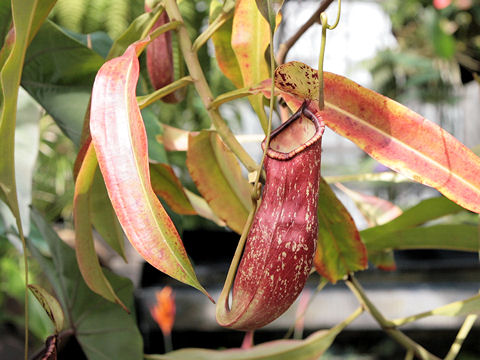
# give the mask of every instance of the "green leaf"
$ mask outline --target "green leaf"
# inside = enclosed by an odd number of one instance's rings
[[[89,195],[89,210],[91,222],[101,236],[110,246],[114,250],[126,261],[126,258],[124,246],[124,234],[120,224],[117,218],[108,195],[100,170],[97,167],[94,177],[92,186]]]
[[[437,197],[424,200],[412,207],[404,211],[400,216],[385,224],[363,230],[360,233],[365,242],[373,240],[378,237],[383,237],[394,232],[421,225],[429,221],[437,219],[443,216],[454,214],[464,210],[463,208],[445,197]]]
[[[40,286],[31,284],[29,284],[28,287],[31,292],[36,298],[42,306],[45,311],[52,322],[55,328],[55,333],[58,334],[63,329],[64,323],[64,316],[63,311],[57,299],[53,296],[46,290]]]
[[[87,150],[76,179],[75,185],[74,202],[74,212],[75,242],[76,254],[79,268],[84,279],[91,290],[102,296],[109,301],[116,302],[128,311],[112,287],[102,270],[94,247],[94,243],[91,226],[90,203],[90,192],[94,179],[97,167],[97,161],[94,148],[92,143],[90,143]]]
[[[146,45],[148,41],[141,41],[131,45],[122,56],[110,60],[104,64],[98,73],[93,87],[90,120],[90,132],[100,168],[114,209],[128,239],[145,260],[161,271],[174,278],[198,289],[208,296],[205,290],[198,281],[175,226],[156,196],[151,186],[149,172],[147,136],[135,94],[139,73],[139,65],[137,55]]]
[[[0,49],[3,47],[5,38],[10,28],[12,18],[11,9],[11,2],[9,1],[4,1],[0,2]]]
[[[237,88],[241,88],[243,85],[243,81],[241,71],[236,57],[231,44],[232,36],[232,30],[233,18],[231,18],[214,33],[211,38],[215,49],[215,58],[222,72]],[[209,22],[212,23],[221,14],[224,9],[223,1],[219,0],[212,0],[210,3],[210,9]]]
[[[272,34],[275,30],[276,26],[276,17],[280,10],[283,4],[284,0],[256,0],[257,6],[262,15],[267,21],[269,23]]]
[[[234,231],[241,233],[249,213],[251,206],[250,188],[246,180],[242,177],[240,166],[236,158],[233,154],[224,144],[216,133],[211,131],[202,131],[198,134],[190,134],[186,163],[191,176],[195,183],[199,191],[206,200],[216,215],[228,225]]]
[[[304,340],[278,340],[265,343],[246,349],[211,350],[195,348],[178,350],[162,355],[146,355],[145,359],[152,360],[293,360],[311,360],[318,359],[330,346],[338,334],[351,322],[363,312],[360,308],[341,323],[329,330],[321,330],[314,333]]]
[[[478,230],[477,226],[471,225],[434,225],[434,226],[410,228],[393,232],[385,233],[384,236],[378,236],[374,238],[363,238],[365,244],[369,252],[376,252],[391,249],[396,250],[419,249],[440,249],[475,252],[479,251]]]
[[[90,291],[83,281],[77,266],[74,251],[64,243],[38,213],[32,211],[32,221],[36,228],[37,235],[43,238],[48,244],[53,258],[48,258],[41,254],[36,247],[30,243],[30,249],[33,256],[38,262],[52,285],[66,316],[65,330],[72,330],[80,345],[89,359],[139,360],[143,358],[143,341],[134,317],[128,314],[118,306],[106,300]],[[123,302],[134,313],[133,284],[128,280],[106,271],[106,276]]]
[[[16,123],[16,116],[18,93],[22,71],[25,59],[26,50],[29,44],[53,6],[55,2],[54,0],[21,0],[12,2],[12,10],[15,33],[15,40],[9,53],[0,71],[0,88],[1,92],[0,117],[0,154],[2,154],[2,160],[0,163],[0,199],[7,203],[20,225],[20,220],[15,179],[14,158],[14,135]]]
[[[149,158],[155,162],[164,163],[168,163],[168,160],[165,149],[163,145],[157,141],[157,136],[163,136],[163,129],[159,121],[151,109],[142,109],[141,112],[143,120],[147,134],[148,144],[148,154]]]
[[[98,54],[62,31],[58,26],[48,20],[41,28],[28,50],[22,80],[22,85],[45,109],[53,118],[66,135],[79,147],[84,118],[89,100],[91,88],[97,71],[105,60]]]
[[[265,53],[270,41],[270,30],[268,22],[263,18],[256,5],[254,0],[237,0],[232,27],[232,37],[231,44],[239,64],[243,79],[243,86],[247,87],[257,84],[270,77],[268,65],[265,58]],[[249,99],[255,111],[259,117],[262,128],[266,131],[268,121],[265,112],[263,104],[263,95],[251,95]]]
[[[154,164],[150,163],[150,176],[152,187],[156,195],[162,198],[175,213],[187,215],[195,215],[197,214],[184,191],[183,187],[181,183],[170,166],[166,164]]]
[[[314,264],[317,271],[323,276],[333,283],[341,279],[350,272],[366,269],[367,265],[367,256],[365,246],[361,240],[355,224],[350,214],[338,199],[333,191],[323,178],[320,181],[319,191],[318,212],[318,236],[317,247],[314,259]]]

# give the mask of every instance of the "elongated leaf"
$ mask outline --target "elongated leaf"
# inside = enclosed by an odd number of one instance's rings
[[[52,257],[46,257],[33,245],[35,241],[29,241],[29,247],[32,255],[38,262],[52,286],[63,309],[65,316],[64,331],[72,331],[86,355],[90,359],[143,360],[143,344],[140,332],[136,324],[135,317],[125,312],[118,306],[93,293],[85,284],[79,271],[76,262],[74,250],[63,242],[39,214],[32,211],[32,222],[35,226],[35,231],[31,233],[30,238],[41,237],[47,244]],[[134,312],[133,286],[131,281],[106,271],[106,277],[120,297],[122,302],[128,307],[130,311]]]
[[[167,151],[187,151],[188,147],[188,139],[191,132],[181,129],[176,128],[162,123],[163,130],[163,134],[157,136],[156,138],[158,142],[162,144]],[[192,133],[197,135],[197,132]]]
[[[259,83],[269,77],[268,65],[265,59],[265,52],[269,44],[270,38],[270,28],[268,23],[263,17],[258,9],[254,0],[237,0],[233,21],[232,30],[232,39],[231,44],[235,54],[241,70],[243,81],[243,86],[250,86]],[[248,98],[259,118],[264,131],[266,131],[267,123],[267,118],[263,106],[263,99],[261,95],[255,95]]]
[[[55,331],[57,334],[63,329],[64,323],[64,314],[62,309],[57,299],[53,296],[46,290],[40,286],[31,284],[29,284],[28,288],[37,299],[42,306],[55,327]]]
[[[424,200],[412,207],[404,211],[402,215],[385,224],[360,231],[362,238],[366,241],[370,241],[375,238],[385,236],[389,233],[414,227],[439,218],[443,216],[457,213],[463,210],[462,207],[444,197],[437,197]]]
[[[101,236],[109,245],[115,251],[126,261],[126,258],[124,246],[124,236],[123,231],[115,213],[107,193],[107,191],[100,171],[97,167],[89,194],[89,207],[90,221]]]
[[[0,70],[0,91],[1,89],[0,116],[0,154],[2,154],[2,161],[0,161],[0,199],[7,203],[20,225],[20,217],[17,198],[15,178],[14,159],[14,134],[16,122],[16,116],[18,93],[22,71],[24,63],[26,49],[37,32],[40,26],[50,11],[56,0],[26,0],[24,1],[13,1],[11,9],[14,26],[14,32],[15,40],[8,55]]]
[[[304,340],[278,340],[265,343],[245,349],[211,350],[194,348],[175,351],[162,355],[147,355],[145,359],[154,360],[261,360],[316,360],[328,349],[338,334],[351,322],[363,312],[358,310],[341,323],[329,330],[321,330],[314,333]]]
[[[215,57],[221,71],[237,88],[241,88],[243,85],[243,79],[239,65],[231,44],[233,19],[230,19],[216,31],[211,38],[215,49]],[[210,9],[209,22],[211,23],[222,13],[224,6],[223,1],[217,0],[212,0],[210,3]]]
[[[151,187],[149,170],[146,133],[136,99],[135,91],[139,73],[137,54],[145,47],[148,41],[141,41],[131,45],[122,56],[111,60],[104,64],[98,73],[93,87],[90,123],[90,131],[100,167],[114,209],[127,237],[142,257],[155,267],[176,279],[192,286],[207,294],[198,281],[176,229]]]
[[[256,0],[257,6],[262,15],[267,21],[269,23],[272,34],[275,30],[276,24],[276,18],[283,4],[284,0]]]
[[[477,226],[469,225],[434,225],[436,226],[419,227],[396,231],[371,239],[362,237],[369,252],[376,252],[388,249],[398,250],[419,249],[439,249],[465,251],[475,252],[479,251],[478,230]]]
[[[474,212],[480,212],[480,159],[476,155],[443,129],[400,104],[379,94],[365,88],[341,76],[325,72],[325,123],[336,132],[350,139],[371,156],[396,171],[423,184],[433,187],[458,204]],[[289,100],[298,104],[305,99],[318,100],[318,88],[317,71],[300,62],[290,62],[277,68],[275,80],[278,88],[298,98]]]
[[[457,316],[463,316],[471,314],[480,314],[480,295],[476,295],[467,299],[451,303],[432,310],[415,315],[400,319],[396,319],[392,321],[395,325],[400,326],[404,324],[418,320],[426,317],[433,316],[448,316],[452,317]]]
[[[118,297],[111,285],[104,275],[99,262],[94,246],[89,209],[90,205],[90,192],[97,167],[97,161],[93,145],[90,143],[81,166],[75,182],[74,207],[74,218],[76,254],[79,268],[85,281],[91,290],[102,296],[106,299],[119,304],[126,310],[128,310]]]
[[[4,41],[10,27],[12,18],[11,9],[11,2],[9,1],[4,1],[0,2],[0,49],[3,47]],[[2,63],[0,63],[1,67]]]
[[[214,213],[204,198],[184,188],[184,191],[192,206],[195,210],[198,215],[207,219],[222,227],[227,225],[226,223],[219,219]]]
[[[341,279],[350,272],[366,269],[367,265],[367,256],[365,246],[361,240],[357,229],[351,216],[327,183],[321,178],[319,193],[318,212],[318,237],[317,248],[314,259],[314,264],[317,271],[323,276],[333,283]]]
[[[197,214],[187,197],[184,191],[181,183],[170,166],[166,164],[150,164],[150,174],[152,187],[155,194],[165,200],[171,209],[179,214],[189,215],[193,215]]]
[[[240,234],[248,216],[251,205],[249,186],[245,179],[242,178],[240,166],[234,155],[226,147],[215,132],[207,131],[203,131],[196,135],[191,134],[189,138],[189,144],[186,163],[189,171],[199,191],[206,200],[216,215],[228,225],[233,230]]]

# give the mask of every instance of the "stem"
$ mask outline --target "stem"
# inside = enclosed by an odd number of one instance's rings
[[[159,36],[164,33],[175,29],[182,24],[180,21],[169,21],[169,22],[157,28],[149,34],[151,41],[152,41]]]
[[[280,45],[277,54],[277,62],[279,65],[284,63],[286,56],[288,52],[298,40],[312,25],[318,21],[320,14],[326,10],[334,0],[326,0],[322,2],[317,10],[302,26],[298,31],[285,42]]]
[[[167,353],[172,351],[173,349],[171,334],[172,333],[166,333],[162,332],[163,336],[164,344],[164,352]]]
[[[214,33],[230,19],[233,15],[233,11],[227,12],[222,11],[222,12],[207,28],[204,32],[197,37],[192,46],[192,52],[196,52],[211,38]]]
[[[429,352],[419,344],[415,342],[398,329],[396,327],[391,321],[386,319],[368,298],[364,290],[353,275],[351,273],[346,280],[346,284],[354,294],[362,305],[373,317],[386,333],[407,349],[414,352],[416,356],[423,360],[441,360],[439,358]]]
[[[157,90],[150,94],[143,96],[137,96],[137,102],[140,108],[143,109],[158,100],[179,89],[189,85],[193,82],[192,78],[189,76],[185,76]]]
[[[25,285],[24,301],[25,301],[24,309],[25,315],[25,341],[24,345],[25,349],[24,352],[24,359],[28,360],[29,331],[29,312],[28,291],[29,279],[28,262],[28,258],[26,241],[24,235],[22,225],[21,226],[20,213],[16,218],[17,227],[19,231],[19,235],[21,239],[23,251],[24,252],[23,257],[24,261]]]
[[[444,360],[454,360],[458,354],[464,341],[479,316],[475,314],[469,314],[466,318],[463,324],[458,333],[456,338]]]
[[[211,109],[210,106],[213,100],[213,96],[204,75],[196,53],[192,48],[192,44],[190,38],[175,0],[165,0],[165,7],[169,16],[172,21],[179,21],[183,24],[177,28],[179,40],[179,44],[191,77],[192,77],[194,85],[204,105],[208,112],[214,127],[224,142],[243,164],[249,172],[255,171],[258,167],[257,163],[249,155],[237,140],[224,120],[221,116],[217,109]]]
[[[246,87],[242,88],[227,92],[220,95],[213,100],[210,104],[210,109],[216,109],[221,105],[227,102],[252,95],[251,87]]]

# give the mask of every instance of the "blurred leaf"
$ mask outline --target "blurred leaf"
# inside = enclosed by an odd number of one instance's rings
[[[157,137],[163,135],[163,129],[159,121],[151,109],[143,109],[141,112],[147,135],[148,143],[148,154],[149,158],[155,162],[164,163],[168,163],[168,161],[165,149],[163,145],[157,141]]]
[[[77,33],[63,29],[64,32],[73,38],[80,42],[85,46],[91,49],[104,58],[106,58],[112,46],[113,42],[111,38],[109,37],[107,33],[98,31],[93,33],[87,34],[83,34]]]
[[[170,151],[187,151],[188,147],[188,139],[191,132],[164,124],[162,124],[163,132],[156,137],[156,140],[164,146],[165,150]]]
[[[237,88],[241,88],[243,85],[243,81],[241,71],[236,57],[231,44],[232,36],[232,30],[233,18],[231,18],[213,34],[212,39],[215,51],[215,55],[218,65],[222,72]],[[224,5],[222,0],[212,0],[210,3],[210,11],[209,22],[211,23],[222,13]]]
[[[142,257],[159,270],[176,279],[194,287],[208,295],[197,279],[175,226],[156,196],[150,182],[147,145],[147,137],[135,94],[139,73],[137,54],[146,46],[147,40],[131,44],[124,54],[105,63],[99,71],[93,86],[90,122],[90,130],[98,161],[113,207],[127,237]]]
[[[0,2],[0,49],[3,47],[5,38],[10,28],[12,18],[11,9],[11,2],[9,1],[4,1]],[[0,65],[1,67],[1,62]]]
[[[471,211],[480,212],[480,158],[443,129],[400,104],[379,94],[365,88],[346,78],[325,72],[325,109],[323,113],[323,120],[331,129],[351,140],[376,160],[398,172],[421,183],[435,188],[455,202]],[[318,96],[318,88],[317,71],[300,62],[290,62],[277,68],[275,78],[277,87],[291,95],[289,100],[293,108],[298,108],[305,98],[313,100],[311,106],[315,107]]]
[[[224,144],[216,133],[211,131],[203,131],[196,135],[190,134],[186,162],[189,172],[199,191],[208,203],[216,215],[227,224],[230,228],[238,233],[241,233],[249,213],[251,205],[250,189],[246,180],[242,177],[240,166],[236,158],[233,154]]]
[[[197,214],[187,197],[184,191],[181,183],[170,166],[166,164],[154,164],[150,163],[150,177],[153,190],[155,194],[165,200],[170,208],[175,212],[179,214],[189,215],[193,215]]]
[[[85,114],[89,100],[91,89],[96,73],[104,61],[101,56],[81,43],[69,36],[53,23],[47,20],[28,49],[22,82],[22,86],[37,100],[54,119],[58,125],[71,140],[79,147],[80,139]]]
[[[447,34],[444,30],[441,25],[441,19],[438,13],[431,8],[427,13],[427,21],[430,28],[431,36],[434,48],[436,54],[441,57],[447,59],[451,59],[454,55],[456,50],[456,46],[455,39],[452,35]]]
[[[387,223],[382,225],[363,230],[360,233],[364,241],[369,241],[377,237],[381,237],[393,232],[421,225],[429,221],[434,220],[443,216],[457,213],[465,209],[444,197],[437,197],[424,200],[412,207],[404,211],[401,215]]]
[[[56,334],[60,333],[63,328],[64,324],[64,316],[63,311],[57,299],[53,296],[46,290],[40,286],[31,284],[29,284],[28,287],[32,294],[36,297],[38,301],[41,305],[54,325]]]
[[[280,10],[283,4],[284,0],[256,0],[257,6],[263,17],[266,19],[270,26],[272,34],[275,30],[276,24],[276,17]]]
[[[124,235],[120,224],[117,218],[108,195],[100,170],[97,167],[94,177],[91,189],[89,195],[89,209],[90,219],[95,228],[101,236],[110,246],[114,250],[126,261],[126,258],[124,246]]]
[[[318,238],[317,247],[314,259],[314,264],[317,271],[331,282],[335,283],[349,273],[352,272],[365,269],[367,266],[367,256],[365,246],[361,240],[355,224],[350,214],[336,196],[328,184],[322,178],[320,182],[318,206]]]
[[[102,270],[96,253],[92,234],[90,208],[90,192],[94,179],[97,167],[97,161],[93,144],[90,143],[78,173],[75,183],[74,206],[74,214],[75,242],[76,254],[79,268],[84,279],[90,289],[110,301],[115,302],[122,306],[126,311],[127,309],[115,292]]]
[[[187,189],[184,189],[186,195],[190,202],[192,206],[195,210],[198,215],[203,217],[206,219],[210,220],[216,224],[221,227],[227,226],[226,223],[219,219],[214,213],[210,207],[205,199],[198,195],[192,192]]]
[[[421,249],[438,249],[477,252],[479,251],[478,230],[477,226],[471,225],[433,225],[426,227],[417,227],[386,233],[382,236],[371,238],[362,237],[369,252],[375,252],[392,249],[395,250]]]
[[[30,244],[30,249],[33,256],[39,263],[45,274],[52,285],[66,316],[65,330],[72,330],[80,345],[89,359],[98,359],[139,360],[143,358],[143,345],[141,335],[136,325],[135,317],[128,314],[116,305],[91,292],[83,281],[77,266],[74,251],[64,243],[38,213],[32,212],[32,219],[41,237],[47,242],[53,258],[48,258],[41,254],[36,247]],[[106,271],[106,277],[130,311],[134,311],[133,298],[133,287],[130,281]]]
[[[43,1],[35,0],[21,0],[12,2],[12,10],[15,33],[15,39],[8,57],[1,66],[0,73],[0,137],[2,140],[0,143],[0,153],[3,157],[0,163],[0,199],[7,203],[15,217],[18,224],[21,224],[17,196],[15,179],[14,146],[18,92],[24,64],[26,50],[41,25],[56,1],[48,0]]]
[[[268,342],[246,349],[209,350],[196,348],[184,349],[175,351],[162,355],[146,355],[145,358],[149,360],[261,360],[314,360],[319,358],[330,346],[338,334],[363,311],[357,310],[344,321],[336,326],[329,330],[321,330],[312,334],[304,340],[278,340]]]
[[[269,68],[265,59],[265,53],[270,41],[270,30],[268,22],[263,18],[256,5],[254,0],[237,0],[232,27],[232,37],[231,44],[239,64],[243,79],[243,85],[245,87],[257,84],[270,77],[269,72]],[[263,99],[262,95],[253,95],[248,98],[258,116],[263,129],[266,131],[267,125],[267,119],[263,105]]]

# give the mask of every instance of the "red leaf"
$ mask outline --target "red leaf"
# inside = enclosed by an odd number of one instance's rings
[[[208,296],[198,281],[176,229],[154,192],[150,183],[146,132],[136,100],[135,91],[139,74],[139,67],[137,55],[146,45],[148,41],[139,41],[128,47],[124,54],[105,63],[99,71],[93,87],[90,125],[92,138],[101,171],[114,209],[127,237],[142,257],[155,267],[173,277],[198,289]]]

